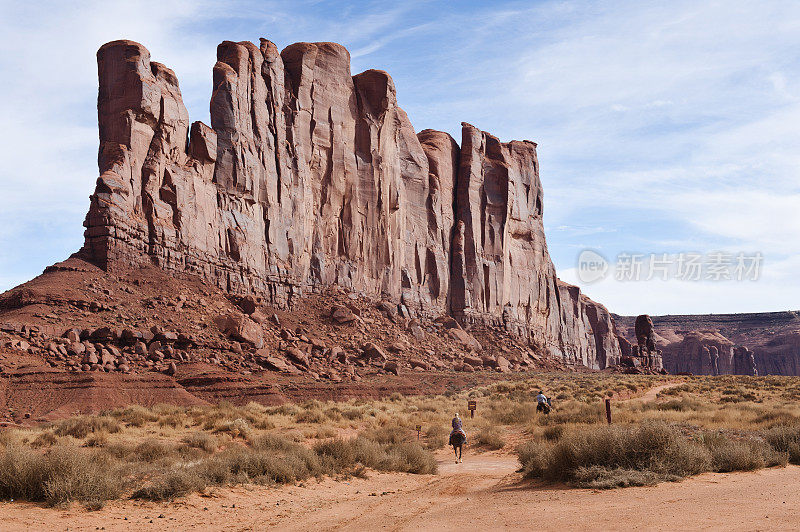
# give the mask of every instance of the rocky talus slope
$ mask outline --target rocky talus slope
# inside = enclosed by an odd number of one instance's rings
[[[360,296],[399,304],[412,318],[452,316],[464,327],[481,324],[499,328],[568,363],[599,369],[618,363],[621,349],[610,313],[574,287],[559,281],[547,250],[542,220],[543,196],[535,143],[528,141],[503,142],[465,122],[460,145],[446,133],[426,130],[417,134],[398,103],[392,78],[384,71],[371,70],[352,76],[348,51],[334,43],[296,43],[280,51],[264,38],[260,44],[224,42],[218,46],[210,107],[211,125],[190,121],[174,72],[150,59],[149,51],[136,42],[115,40],[98,50],[99,177],[86,220],[85,245],[80,256],[108,271],[140,264],[153,264],[165,270],[192,273],[232,294],[255,294],[275,308],[292,308],[302,296],[336,286]]]
[[[786,312],[702,315],[669,315],[652,317],[656,332],[656,344],[662,350],[664,368],[671,373],[687,373],[711,375],[721,374],[762,375],[800,375],[800,312]],[[622,332],[628,333],[633,330],[635,318],[628,316],[614,316]]]

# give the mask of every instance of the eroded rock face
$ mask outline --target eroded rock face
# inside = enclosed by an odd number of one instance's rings
[[[542,189],[535,143],[528,141],[504,143],[469,124],[463,123],[461,148],[455,195],[455,230],[452,249],[451,309],[456,316],[465,321],[490,321],[504,326],[509,332],[530,337],[533,342],[546,348],[553,354],[571,362],[597,368],[616,364],[621,356],[612,319],[605,308],[581,295],[578,288],[559,281],[547,250],[542,219],[543,211]]]
[[[680,342],[670,344],[664,348],[664,365],[672,373],[689,373],[701,375],[758,375],[754,354],[747,347],[736,345],[730,340],[718,332],[705,330],[707,331],[689,331]]]
[[[535,144],[528,141],[504,143],[468,124],[463,124],[461,147],[448,134],[428,129],[417,134],[397,103],[395,86],[387,72],[372,69],[352,77],[348,52],[336,43],[296,43],[279,52],[272,42],[262,39],[260,44],[225,42],[219,45],[213,73],[210,126],[189,120],[174,73],[151,59],[145,47],[130,41],[112,41],[98,50],[100,146],[99,177],[86,222],[84,254],[103,268],[150,262],[168,270],[192,272],[235,294],[258,294],[270,305],[286,307],[303,292],[333,285],[400,304],[411,312],[434,316],[450,313],[462,322],[494,323],[570,362],[598,368],[618,363],[621,349],[609,311],[558,280],[546,246],[542,220],[542,192]]]

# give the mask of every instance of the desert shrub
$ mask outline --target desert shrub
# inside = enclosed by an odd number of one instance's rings
[[[440,449],[446,446],[448,442],[449,432],[444,426],[437,424],[433,424],[425,431],[425,440],[426,448],[431,449]]]
[[[109,461],[108,457],[69,445],[57,445],[45,453],[22,447],[14,446],[8,447],[0,456],[0,498],[5,499],[11,498],[45,502],[51,506],[72,501],[93,502],[105,501],[117,497],[123,487],[117,465]]]
[[[711,453],[713,470],[719,472],[744,471],[759,469],[768,466],[786,464],[786,455],[782,455],[776,451],[767,443],[761,440],[746,439],[742,440],[733,439],[720,432],[712,432],[701,435],[701,441]]]
[[[359,464],[377,469],[384,454],[381,445],[376,441],[360,436],[355,438],[345,439],[338,438],[317,443],[314,447],[314,451],[329,469],[342,471],[352,468]]]
[[[326,426],[322,426],[314,431],[312,437],[318,439],[325,439],[334,437],[338,435],[338,431],[333,427]]]
[[[99,431],[91,434],[85,439],[84,445],[88,447],[101,447],[105,446],[108,442],[108,433],[104,431]]]
[[[576,470],[574,481],[576,485],[586,488],[597,489],[609,489],[636,486],[645,486],[655,484],[665,479],[663,475],[658,474],[648,470],[637,470],[618,468],[608,468],[600,466],[590,466],[588,467],[580,467]]]
[[[765,426],[768,428],[779,426],[791,426],[800,424],[800,417],[799,417],[788,411],[781,409],[772,409],[759,413],[753,421],[753,423]]]
[[[14,429],[4,428],[0,428],[0,447],[4,448],[9,446],[18,444],[20,439],[20,433]]]
[[[265,407],[265,413],[269,415],[275,415],[294,416],[299,413],[301,409],[298,405],[290,403],[286,403],[281,405],[273,407]]]
[[[551,441],[555,441],[561,438],[564,432],[564,425],[552,425],[546,427],[543,431],[543,436],[546,440]]]
[[[114,418],[107,416],[82,416],[61,420],[55,424],[54,433],[58,436],[71,436],[77,439],[83,439],[91,433],[102,431],[109,433],[118,433],[121,429],[119,423]]]
[[[365,414],[365,409],[357,407],[352,407],[348,408],[344,408],[341,413],[344,418],[353,421],[360,420],[364,418]]]
[[[677,396],[682,394],[687,393],[692,391],[692,387],[689,383],[685,383],[680,385],[669,388],[664,389],[659,392],[657,397],[670,396]],[[636,390],[635,386],[631,389]]]
[[[137,460],[148,462],[153,462],[170,455],[174,447],[167,443],[152,438],[143,441],[136,446],[130,456]]]
[[[305,479],[311,476],[322,474],[323,470],[320,460],[312,451],[298,445],[294,448],[285,452],[277,452],[273,450],[257,450],[240,447],[229,448],[211,459],[221,462],[233,476],[237,476],[253,482],[265,484],[272,483],[287,483]]]
[[[437,470],[437,464],[435,459],[432,454],[425,450],[418,443],[403,443],[389,446],[388,451],[389,459],[388,464],[384,470],[395,471],[417,474],[434,474]]]
[[[588,424],[592,424],[599,423],[605,420],[605,412],[603,403],[598,401],[597,402],[587,403],[576,401],[569,401],[564,403],[556,405],[549,415],[540,414],[536,416],[536,422],[541,425],[562,424],[570,423],[575,424],[579,423]]]
[[[137,405],[132,405],[122,409],[118,409],[111,412],[111,416],[116,418],[133,427],[141,427],[147,423],[158,421],[158,416],[143,406]]]
[[[771,428],[764,433],[765,439],[773,449],[781,453],[786,453],[789,461],[794,464],[800,464],[800,426],[796,425],[783,425]]]
[[[161,416],[158,421],[159,427],[164,427],[181,428],[185,426],[187,418],[184,414],[180,413],[173,413]]]
[[[475,437],[476,441],[479,445],[485,446],[492,450],[500,449],[504,447],[505,441],[501,433],[495,427],[485,427],[478,431]]]
[[[234,437],[238,437],[247,438],[250,433],[250,427],[245,419],[237,418],[231,421],[225,421],[214,426],[213,432],[218,433],[227,433]]]
[[[598,426],[590,429],[565,432],[556,443],[531,442],[518,450],[518,455],[526,475],[551,481],[564,481],[586,486],[593,485],[594,480],[610,486],[628,481],[614,477],[614,472],[626,474],[630,471],[641,471],[653,473],[645,477],[652,479],[673,479],[709,470],[711,466],[711,457],[709,451],[698,443],[687,440],[678,430],[662,423],[649,422],[638,426]],[[600,475],[593,479],[592,473]]]
[[[189,447],[199,449],[211,453],[217,449],[218,443],[217,438],[205,432],[193,432],[183,437],[182,441]]]
[[[207,485],[206,481],[200,473],[194,468],[181,468],[166,473],[154,481],[135,490],[131,497],[135,499],[143,499],[159,501],[170,500],[197,491],[203,491]]]
[[[652,410],[667,411],[690,412],[695,412],[709,410],[709,405],[705,404],[698,400],[688,397],[683,397],[680,399],[674,399],[664,402],[654,402],[648,403],[645,407],[645,409]]]
[[[424,449],[418,443],[393,443],[383,444],[360,436],[352,439],[335,439],[318,443],[314,448],[315,453],[319,456],[328,467],[336,471],[346,471],[362,466],[382,471],[396,471],[423,474],[428,473],[435,473],[437,467],[435,459],[432,454]]]
[[[495,423],[506,425],[510,425],[526,423],[532,420],[536,414],[536,405],[530,402],[522,402],[504,401],[493,406],[489,416]]]
[[[382,444],[396,444],[408,441],[411,435],[409,428],[395,425],[381,427],[365,432],[364,435],[367,438]]]
[[[54,445],[60,441],[60,438],[52,432],[48,431],[44,431],[37,436],[31,443],[32,448],[49,447]]]
[[[322,423],[326,422],[328,418],[322,410],[318,408],[310,408],[298,412],[295,416],[295,422],[300,423],[311,423],[315,424]]]
[[[247,439],[252,447],[257,450],[267,450],[287,452],[296,450],[302,447],[299,444],[284,436],[276,434],[265,434],[258,436]]]

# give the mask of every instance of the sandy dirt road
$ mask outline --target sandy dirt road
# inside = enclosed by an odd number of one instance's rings
[[[746,473],[705,474],[677,483],[663,483],[658,486],[601,491],[544,486],[519,480],[514,457],[488,453],[466,457],[462,464],[451,463],[448,454],[440,454],[440,475],[371,474],[369,478],[337,482],[331,479],[275,489],[258,487],[217,490],[210,496],[195,495],[167,504],[124,501],[113,502],[98,512],[88,512],[77,506],[67,510],[51,509],[26,503],[0,503],[0,530],[264,530],[495,530],[499,529],[574,530],[768,530],[786,530],[800,527],[800,466]]]

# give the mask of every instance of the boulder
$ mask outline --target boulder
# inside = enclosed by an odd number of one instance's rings
[[[412,368],[420,368],[425,370],[429,370],[430,369],[430,365],[426,362],[420,359],[412,358],[413,359],[409,359],[409,363]]]
[[[387,356],[380,347],[373,343],[370,342],[365,344],[362,348],[362,358],[369,360],[375,360],[383,362],[387,360]]]
[[[496,368],[502,372],[506,373],[511,371],[511,364],[508,359],[501,355],[497,357],[496,362]]]
[[[304,367],[308,367],[308,359],[305,353],[299,349],[295,347],[289,347],[285,349],[286,355],[291,361]]]
[[[222,333],[234,339],[248,344],[259,350],[264,345],[263,332],[261,326],[247,317],[235,314],[229,314],[227,315],[218,317],[215,321],[215,323]]]
[[[483,365],[483,361],[480,357],[473,356],[468,355],[463,357],[462,362],[466,364],[470,365],[474,367],[482,367]]]
[[[86,350],[85,344],[78,342],[71,342],[67,348],[68,353],[72,355],[79,356],[84,354]]]
[[[247,295],[239,300],[238,303],[239,308],[247,315],[251,315],[257,311],[258,307],[258,303],[255,298],[255,297],[251,295]]]
[[[81,341],[81,337],[80,330],[74,328],[66,331],[62,336],[72,343],[77,343]]]
[[[330,350],[328,357],[329,360],[333,361],[337,361],[344,364],[348,362],[347,354],[344,350],[337,346],[333,346]]]
[[[399,375],[399,368],[397,363],[393,361],[389,361],[384,363],[383,368],[386,371],[395,375]]]
[[[336,323],[341,324],[348,324],[353,322],[357,320],[358,318],[349,308],[341,306],[336,306],[332,308],[331,317]]]
[[[459,343],[466,348],[478,351],[482,350],[482,345],[465,330],[458,328],[452,328],[447,330],[447,335],[451,338]]]

